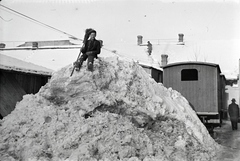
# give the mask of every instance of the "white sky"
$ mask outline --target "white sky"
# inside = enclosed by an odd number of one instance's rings
[[[103,40],[106,48],[111,44],[120,43],[136,44],[137,40],[137,35],[142,35],[147,39],[178,39],[178,33],[184,33],[184,38],[186,42],[186,47],[193,46],[193,58],[197,56],[199,61],[206,61],[219,64],[222,71],[238,73],[240,53],[240,0],[173,0],[78,0],[2,0],[1,4],[37,20],[73,35],[79,38],[83,38],[85,29],[90,27],[97,30],[97,38]],[[0,6],[0,42],[10,41],[13,45],[17,45],[22,41],[44,40],[69,39],[66,35],[32,22],[31,21],[9,11]]]

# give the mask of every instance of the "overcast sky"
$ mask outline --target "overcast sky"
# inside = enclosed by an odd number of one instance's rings
[[[238,0],[150,0],[56,0],[2,0],[1,4],[28,16],[79,38],[83,38],[85,29],[90,27],[97,30],[97,38],[102,39],[106,48],[111,44],[118,43],[136,43],[136,39],[137,35],[141,35],[146,39],[172,39],[170,40],[178,39],[178,33],[183,33],[186,42],[186,46],[194,45],[193,57],[198,55],[200,61],[205,61],[218,63],[223,71],[238,72],[238,66],[240,55],[240,1]],[[0,41],[5,42],[12,43],[12,45],[18,45],[19,41],[48,40],[63,39],[68,39],[68,36],[27,19],[0,6],[0,13],[1,17],[0,22]]]

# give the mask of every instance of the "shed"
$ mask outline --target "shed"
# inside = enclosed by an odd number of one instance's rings
[[[51,77],[52,71],[51,69],[47,69],[47,68],[30,63],[14,58],[1,54],[0,55],[0,109],[0,117],[3,117],[9,114],[13,110],[14,110],[16,103],[22,99],[23,95],[28,94],[34,94],[38,92],[41,87],[47,83],[49,78]]]
[[[164,86],[168,87],[172,87],[173,89],[178,91],[188,100],[190,104],[197,113],[199,115],[209,116],[218,118],[220,117],[220,113],[223,108],[222,106],[225,104],[222,100],[224,87],[224,77],[220,75],[221,71],[219,65],[211,63],[203,62],[177,62],[179,63],[174,63],[163,66],[163,82]]]
[[[161,82],[162,84],[163,80],[163,73],[161,68],[154,67],[147,65],[139,63],[141,64],[139,64],[150,76],[151,74],[151,76],[157,83]]]

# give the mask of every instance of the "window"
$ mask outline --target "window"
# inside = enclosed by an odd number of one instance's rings
[[[181,72],[181,81],[197,81],[198,79],[198,71],[195,69],[183,69]]]

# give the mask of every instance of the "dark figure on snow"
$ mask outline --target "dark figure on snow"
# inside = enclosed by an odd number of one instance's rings
[[[86,29],[84,38],[83,43],[83,47],[81,49],[82,54],[80,58],[76,63],[75,61],[76,69],[76,70],[80,70],[81,67],[84,61],[87,60],[87,64],[88,70],[93,71],[93,68],[94,58],[97,58],[97,55],[100,54],[101,50],[101,43],[97,40],[95,39],[96,35],[96,31],[92,29]]]
[[[231,122],[232,128],[232,130],[236,130],[238,129],[238,125],[239,111],[239,107],[235,102],[237,101],[233,98],[231,101],[233,102],[229,105],[228,110]]]
[[[152,45],[148,40],[147,45],[148,49],[147,47],[149,55],[151,55],[152,51]]]

